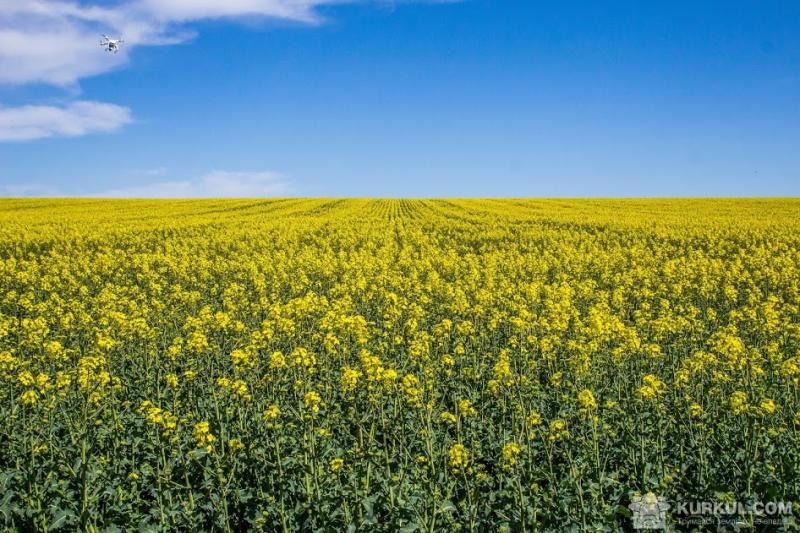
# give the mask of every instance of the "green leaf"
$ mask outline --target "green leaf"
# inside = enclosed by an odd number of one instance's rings
[[[445,513],[456,512],[457,510],[456,506],[450,501],[449,500],[442,503],[439,509],[440,512]]]
[[[52,519],[48,526],[48,530],[56,530],[67,525],[70,520],[74,515],[71,511],[63,509],[58,509],[54,511],[51,510]]]
[[[398,531],[398,533],[412,533],[420,529],[419,525],[415,522],[411,522],[401,527]]]

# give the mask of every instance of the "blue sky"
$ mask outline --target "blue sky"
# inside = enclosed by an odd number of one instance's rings
[[[606,1],[464,0],[459,2],[280,0],[134,0],[93,4],[42,0],[9,0],[0,7],[0,195],[211,196],[800,196],[800,3],[793,1]],[[103,52],[97,42],[101,31],[122,33],[127,43],[117,56]]]

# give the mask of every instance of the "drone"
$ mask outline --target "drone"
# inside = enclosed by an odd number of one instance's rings
[[[124,42],[122,38],[113,39],[107,35],[103,34],[102,36],[103,38],[100,43],[101,46],[108,52],[118,53],[120,47],[120,43]]]

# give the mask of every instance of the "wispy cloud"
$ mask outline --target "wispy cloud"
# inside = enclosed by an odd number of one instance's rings
[[[228,198],[267,197],[287,194],[291,192],[289,184],[282,175],[272,172],[243,172],[221,171],[217,170],[195,179],[187,180],[163,181],[129,187],[119,188],[101,192],[93,196],[116,198]]]
[[[142,0],[134,4],[135,8],[150,17],[163,22],[181,22],[209,18],[239,17],[246,16],[257,16],[305,21],[313,21],[317,19],[314,9],[320,5],[346,2],[333,0],[228,0],[224,1],[214,0]]]
[[[92,133],[113,131],[132,121],[131,112],[128,108],[108,103],[89,101],[76,101],[62,107],[39,105],[30,105],[8,108],[0,106],[0,141],[22,141],[60,136],[74,137]]]

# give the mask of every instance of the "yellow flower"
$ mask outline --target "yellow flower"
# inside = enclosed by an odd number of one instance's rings
[[[35,381],[34,377],[30,371],[24,371],[18,374],[18,380],[20,384],[26,387],[34,386]]]
[[[446,355],[441,358],[441,362],[442,366],[447,372],[451,371],[455,364],[455,360],[452,356]]]
[[[231,361],[235,369],[240,370],[247,368],[252,368],[256,363],[256,359],[254,354],[244,350],[238,349],[232,351],[230,355]]]
[[[643,398],[647,400],[652,400],[656,398],[657,393],[654,389],[648,386],[642,386],[637,391],[639,395]]]
[[[338,338],[332,332],[328,332],[325,337],[323,343],[326,353],[330,355],[336,355],[340,342]]]
[[[730,398],[729,403],[731,410],[735,415],[739,415],[748,410],[749,406],[747,402],[747,394],[741,391],[737,391],[732,394]]]
[[[232,381],[226,377],[219,377],[216,384],[221,388],[228,391],[240,400],[249,401],[251,398],[247,384],[244,380],[239,379]]]
[[[566,422],[561,419],[555,419],[550,423],[548,433],[548,438],[551,442],[555,442],[562,439],[567,438],[569,434],[566,428]]]
[[[231,439],[227,441],[227,446],[229,450],[229,451],[234,452],[244,449],[244,445],[240,440],[236,439]]]
[[[643,386],[640,387],[637,392],[644,400],[654,400],[666,391],[666,384],[656,376],[651,374],[649,374],[643,377]]]
[[[460,415],[466,418],[467,417],[476,416],[477,412],[472,403],[469,399],[463,399],[458,402],[458,410]]]
[[[104,351],[108,351],[115,347],[119,343],[110,337],[102,335],[100,335],[97,339],[96,345],[99,350]]]
[[[519,445],[514,442],[510,442],[505,444],[502,450],[502,455],[504,466],[507,468],[511,468],[517,464],[517,456],[521,453],[521,449]]]
[[[204,352],[208,350],[209,346],[208,341],[204,333],[200,331],[193,331],[187,338],[186,346],[187,350],[195,354],[199,354]]]
[[[463,444],[457,443],[450,448],[449,455],[449,466],[454,471],[462,471],[469,465],[469,455],[468,451]]]
[[[388,389],[395,387],[395,383],[398,379],[399,375],[397,371],[393,369],[386,369],[381,376],[381,380],[384,386]]]
[[[281,412],[280,407],[276,404],[272,404],[268,409],[264,411],[263,416],[265,420],[269,421],[273,421],[280,417]]]
[[[305,394],[303,399],[305,407],[313,413],[315,414],[319,412],[322,405],[322,401],[320,396],[316,391],[310,391]]]
[[[541,491],[537,462],[552,460],[568,485],[576,485],[564,463],[593,464],[597,437],[619,458],[637,452],[642,442],[625,434],[641,421],[661,420],[662,440],[670,443],[699,430],[710,454],[732,454],[726,447],[745,426],[776,446],[792,442],[800,430],[800,369],[799,200],[542,201],[536,200],[309,200],[268,201],[82,202],[0,200],[0,397],[5,401],[4,434],[60,434],[76,417],[110,439],[95,439],[97,468],[119,475],[129,487],[156,483],[158,461],[180,466],[180,454],[191,450],[189,484],[204,481],[235,491],[240,472],[252,479],[270,477],[272,456],[312,456],[330,480],[371,469],[375,441],[386,437],[414,476],[432,479],[435,500],[452,499],[459,511],[437,523],[446,527],[459,521],[465,491],[451,485],[467,474],[474,489],[496,491],[524,466],[522,492]],[[3,457],[30,470],[50,455],[63,456],[67,442],[30,438]],[[258,530],[279,524],[274,497],[237,503]],[[670,468],[655,475],[652,490],[679,492],[687,486],[687,472]],[[146,439],[140,463],[129,465],[112,444]],[[791,471],[779,462],[764,460],[762,477],[786,486]],[[682,450],[667,447],[663,459],[674,466]],[[728,475],[731,487],[744,485],[740,471]],[[609,476],[618,476],[625,465],[609,464]],[[384,481],[403,485],[399,469]],[[287,515],[287,529],[303,526]],[[300,498],[287,499],[289,516]],[[652,493],[643,503],[658,504]]]
[[[781,371],[784,376],[792,381],[796,384],[800,384],[800,356],[796,356],[786,360],[781,366]]]
[[[409,374],[404,377],[402,382],[404,391],[406,396],[406,402],[413,407],[421,407],[422,403],[422,396],[423,392],[419,385],[419,379],[413,374]]]
[[[664,382],[660,380],[656,375],[649,374],[643,377],[643,382],[644,384],[654,389],[658,394],[662,394],[666,390],[666,386]]]
[[[343,392],[347,394],[351,392],[356,388],[361,372],[355,369],[349,367],[345,367],[342,373],[341,380],[341,387]]]
[[[493,368],[493,379],[500,385],[509,385],[513,380],[510,362],[510,352],[507,348],[500,351],[500,352]]]
[[[770,399],[766,399],[761,402],[760,408],[763,412],[769,414],[773,414],[777,410],[777,406],[775,402]]]
[[[38,399],[37,393],[33,390],[28,390],[17,397],[17,402],[23,405],[32,406],[36,404]]]
[[[287,365],[285,357],[282,352],[278,351],[274,351],[270,356],[269,365],[271,369],[276,370],[285,368]]]
[[[231,385],[231,391],[237,396],[243,399],[249,400],[251,397],[248,392],[248,388],[246,384],[243,380],[240,379],[235,381]]]
[[[582,410],[591,411],[597,409],[597,401],[592,391],[588,389],[585,389],[579,393],[578,398],[579,405]]]
[[[102,389],[112,380],[108,371],[100,369],[106,365],[106,361],[104,357],[100,356],[84,356],[78,361],[77,378],[78,384],[81,390],[86,392],[90,391],[94,391],[100,398]]]
[[[50,382],[50,377],[46,374],[40,372],[35,379],[37,388],[42,392],[46,392],[50,390],[53,386]]]
[[[59,341],[51,341],[46,343],[44,347],[49,357],[53,360],[62,360],[66,359],[66,351],[62,345]]]
[[[455,424],[457,421],[457,417],[452,413],[448,411],[442,412],[439,418],[441,422],[448,424]]]
[[[193,429],[193,434],[198,448],[204,448],[209,454],[213,449],[213,442],[217,439],[210,431],[210,426],[208,421],[203,421],[196,424]]]
[[[312,372],[316,364],[316,359],[315,355],[304,348],[299,347],[294,349],[291,355],[294,365],[302,367]]]
[[[56,372],[56,386],[58,390],[62,392],[69,387],[71,383],[71,379],[69,375],[62,371]]]
[[[153,405],[145,400],[140,408],[140,412],[144,412],[147,422],[155,426],[159,426],[163,431],[163,435],[168,436],[177,428],[178,420],[173,414],[166,410]],[[149,404],[145,407],[145,402]]]
[[[174,361],[181,353],[183,346],[183,339],[180,337],[175,337],[167,350],[167,358]]]
[[[9,352],[0,352],[0,373],[4,376],[9,376],[16,370],[19,365],[19,361]]]

